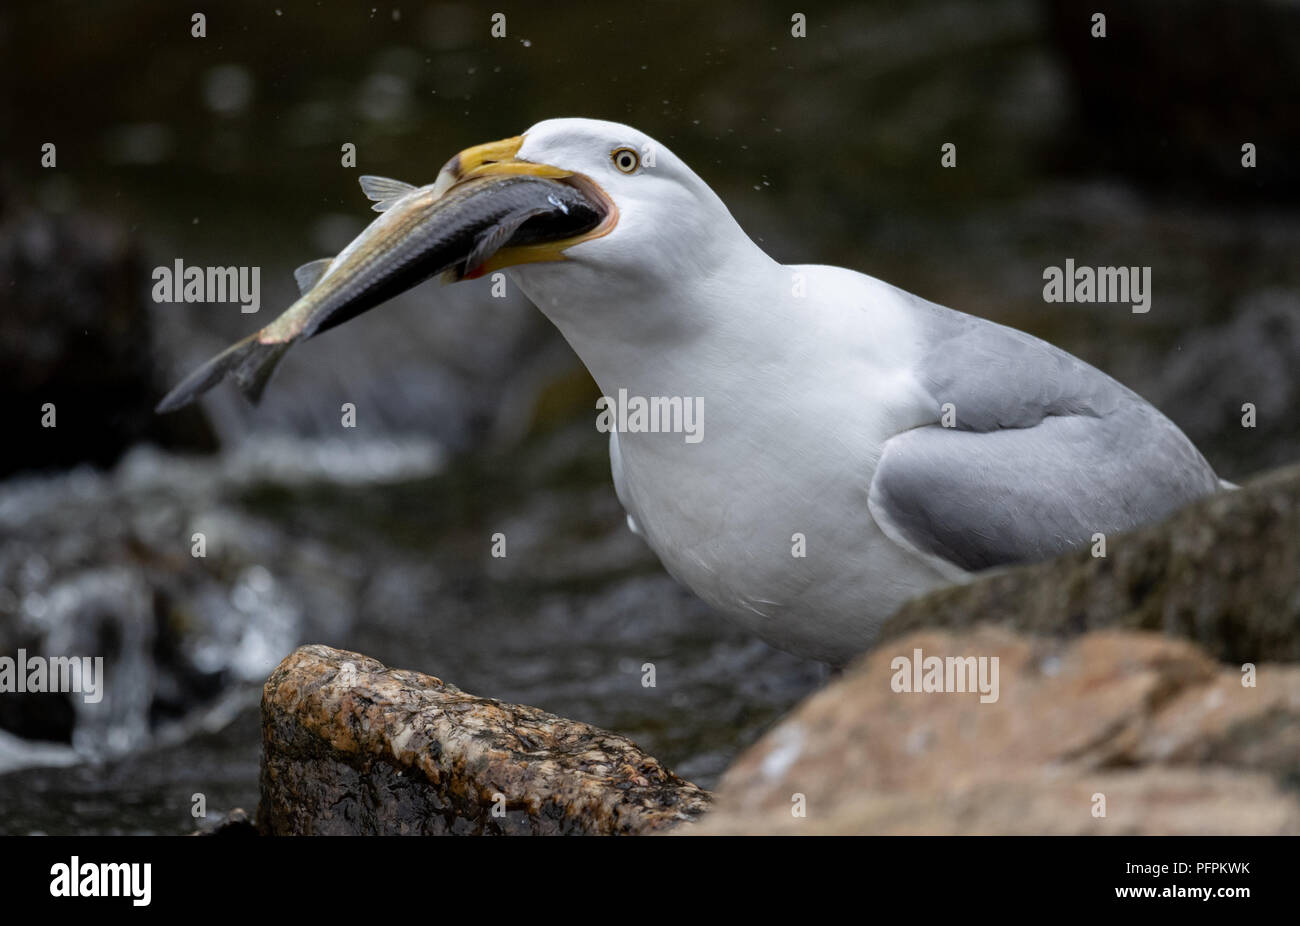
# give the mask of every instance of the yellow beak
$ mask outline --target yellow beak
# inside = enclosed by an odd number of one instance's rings
[[[468,148],[453,157],[443,166],[435,182],[434,195],[440,195],[456,184],[476,177],[522,175],[558,179],[571,176],[571,172],[547,165],[515,160],[525,138],[521,135]]]
[[[526,263],[565,260],[564,251],[575,244],[608,234],[617,222],[618,211],[611,198],[596,183],[586,176],[546,164],[518,160],[517,156],[525,137],[521,135],[471,147],[451,158],[440,171],[435,181],[433,193],[436,198],[462,182],[481,177],[530,176],[556,180],[569,179],[586,194],[600,201],[606,208],[606,218],[594,229],[581,235],[558,240],[502,248],[479,267],[470,269],[464,278],[471,279],[508,266]]]

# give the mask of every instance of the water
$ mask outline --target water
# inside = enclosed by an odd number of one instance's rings
[[[86,762],[54,771],[40,767],[49,746],[8,755],[10,765],[37,764],[0,777],[0,830],[8,832],[179,832],[192,827],[188,809],[196,792],[215,810],[256,804],[257,689],[276,662],[299,642],[322,642],[361,651],[395,666],[436,674],[469,691],[533,705],[622,732],[693,780],[712,784],[733,755],[825,676],[823,667],[774,651],[726,624],[661,572],[642,542],[626,531],[610,485],[594,477],[604,451],[585,427],[557,430],[504,458],[468,459],[443,472],[434,456],[392,446],[357,452],[338,442],[288,446],[280,450],[195,461],[141,448],[108,475],[88,471],[10,484],[0,496],[0,525],[14,538],[0,557],[0,573],[18,593],[6,647],[92,652],[95,640],[112,639],[106,658],[107,696],[101,705],[79,705],[75,745]],[[103,560],[132,594],[105,595]],[[491,538],[498,530],[509,539],[504,559],[490,556]],[[204,528],[205,557],[190,557],[194,527]],[[654,664],[655,687],[642,686],[646,664]],[[412,461],[429,463],[428,474],[413,479]]]

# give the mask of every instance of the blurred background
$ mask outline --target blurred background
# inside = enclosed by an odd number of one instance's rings
[[[296,297],[292,268],[338,251],[373,217],[355,179],[366,172],[427,184],[452,153],[558,115],[624,120],[658,138],[693,166],[774,258],[858,268],[938,302],[1037,333],[1112,374],[1170,414],[1225,477],[1239,480],[1300,455],[1300,159],[1300,5],[1290,0],[1152,0],[1112,5],[1104,39],[1092,38],[1094,4],[1055,0],[800,3],[808,36],[792,38],[790,4],[350,4],[223,2],[204,5],[207,37],[191,36],[191,12],[168,2],[7,2],[0,12],[0,294],[0,654],[103,655],[108,687],[99,705],[57,694],[0,694],[0,833],[190,832],[192,795],[204,793],[210,814],[257,803],[259,686],[276,663],[301,642],[324,642],[439,676],[473,693],[532,704],[626,734],[683,776],[710,787],[732,757],[825,677],[824,667],[776,652],[725,623],[667,577],[625,524],[609,480],[605,438],[591,427],[596,388],[562,340],[523,298],[490,299],[487,281],[422,286],[355,323],[289,353],[262,406],[252,409],[225,386],[182,415],[154,417],[152,404],[193,365],[276,315]],[[1152,310],[1141,316],[1118,304],[1044,304],[1042,270],[1070,258],[1082,265],[1152,266]],[[261,267],[262,309],[153,303],[150,271],[180,259],[187,265]],[[341,403],[356,403],[358,428],[339,428]],[[489,556],[494,532],[508,536],[507,558]],[[957,145],[957,168],[938,166],[945,142]],[[656,664],[657,688],[641,687],[643,663]],[[495,11],[506,13],[506,38],[490,36]],[[1257,406],[1257,427],[1240,427],[1245,402]],[[340,166],[343,144],[356,145],[356,168]],[[56,167],[41,167],[43,144],[56,145]],[[1242,167],[1242,144],[1255,145],[1257,167]],[[55,405],[57,427],[41,427],[44,404]],[[194,533],[205,535],[206,557],[191,556]]]

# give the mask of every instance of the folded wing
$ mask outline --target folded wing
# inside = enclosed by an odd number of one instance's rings
[[[914,373],[935,404],[935,423],[899,434],[886,443],[870,487],[869,508],[883,530],[897,542],[966,571],[1044,559],[1091,542],[1095,533],[1111,534],[1160,519],[1182,505],[1221,488],[1213,470],[1183,433],[1154,407],[1101,372],[1053,346],[1024,333],[925,304],[933,347]]]

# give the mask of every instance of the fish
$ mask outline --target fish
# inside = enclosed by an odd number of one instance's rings
[[[380,215],[335,257],[310,261],[294,271],[301,297],[271,323],[227,348],[184,378],[155,407],[160,414],[181,409],[231,375],[242,394],[256,405],[285,352],[294,344],[338,326],[441,273],[446,283],[475,277],[494,254],[503,248],[560,240],[592,230],[604,219],[605,207],[576,186],[551,178],[522,175],[470,178],[446,190],[443,178],[422,188],[386,177],[360,176],[361,187]]]

